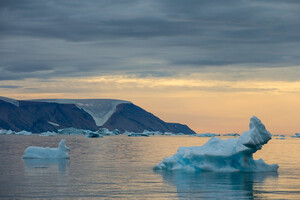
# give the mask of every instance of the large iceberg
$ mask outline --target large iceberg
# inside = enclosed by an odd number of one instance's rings
[[[27,148],[26,149],[22,158],[25,159],[68,159],[69,157],[68,151],[70,151],[71,150],[67,147],[64,139],[62,139],[59,144],[58,147],[59,148],[39,147],[31,146]]]
[[[250,121],[250,130],[244,132],[239,138],[235,139],[233,138],[225,140],[214,137],[210,139],[207,143],[202,146],[186,147],[180,147],[175,155],[165,159],[153,168],[155,170],[173,170],[196,171],[207,171],[230,172],[237,172],[241,171],[246,172],[254,172],[277,171],[279,167],[277,164],[269,165],[265,163],[262,159],[256,160],[253,159],[253,153],[262,148],[262,145],[266,144],[271,139],[271,135],[265,128],[265,127],[257,117],[253,116]]]

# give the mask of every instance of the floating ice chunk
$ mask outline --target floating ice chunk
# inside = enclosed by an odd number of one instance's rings
[[[163,135],[163,133],[159,131],[153,131],[153,135]]]
[[[143,133],[128,132],[125,133],[130,137],[149,137],[149,135],[148,134],[143,132]]]
[[[284,134],[279,135],[277,136],[281,136],[276,138],[274,139],[281,140],[285,140],[286,139]]]
[[[8,130],[0,129],[0,135],[10,135],[15,133],[11,130]]]
[[[173,135],[173,133],[169,132],[164,132],[163,135]]]
[[[94,132],[91,132],[86,135],[87,138],[101,138],[104,136]]]
[[[266,129],[259,119],[254,116],[250,121],[250,130],[243,133],[239,138],[235,139],[231,138],[231,139],[224,140],[214,137],[210,139],[207,143],[202,146],[186,147],[180,147],[175,155],[165,159],[153,168],[155,170],[173,170],[196,171],[209,171],[228,172],[243,171],[254,172],[277,171],[279,165],[267,165],[262,159],[256,160],[253,159],[253,154],[271,139],[271,134]]]
[[[237,133],[229,133],[227,134],[223,134],[223,136],[232,136],[237,137],[241,135]]]
[[[52,132],[48,131],[46,132],[42,132],[44,133],[39,134],[39,136],[54,136],[58,134],[56,132]]]
[[[71,127],[70,128],[60,129],[58,130],[58,134],[65,135],[83,135],[88,134],[86,133],[90,131],[88,130],[78,129]]]
[[[101,128],[96,132],[99,134],[105,136],[110,136],[119,135],[120,133],[121,132],[117,129],[116,129],[112,131],[110,131],[106,128]]]
[[[119,135],[120,133],[121,132],[117,129],[114,129],[112,132],[113,135]]]
[[[196,134],[196,136],[201,137],[211,137],[220,136],[220,134],[210,133],[199,133],[201,134]]]
[[[27,148],[26,149],[22,158],[25,159],[68,159],[69,157],[68,151],[70,151],[71,150],[67,147],[64,139],[62,139],[59,144],[58,147],[59,148],[39,147],[31,146]]]
[[[295,133],[296,134],[290,137],[300,138],[300,133]]]
[[[153,131],[144,130],[143,133],[144,134],[149,135],[147,136],[154,135],[155,132]]]
[[[33,132],[29,132],[27,131],[23,130],[19,132],[15,132],[16,135],[31,135],[32,133]]]

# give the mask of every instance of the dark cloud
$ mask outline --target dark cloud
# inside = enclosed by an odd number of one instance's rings
[[[8,80],[28,78],[74,77],[118,73],[136,73],[140,75],[169,76],[173,74],[212,66],[257,67],[285,67],[296,66],[300,64],[300,2],[295,0],[276,0],[272,1],[262,0],[185,0],[158,0],[150,1],[128,0],[102,1],[91,0],[87,1],[68,1],[50,0],[46,1],[22,0],[12,0],[8,1],[0,1],[0,80]]]
[[[21,88],[21,86],[15,85],[0,85],[0,88],[7,89],[12,89]]]

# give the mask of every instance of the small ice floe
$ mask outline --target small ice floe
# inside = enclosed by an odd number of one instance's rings
[[[211,137],[220,136],[220,134],[210,133],[199,133],[201,134],[196,134],[197,137]]]
[[[89,138],[103,138],[103,135],[98,134],[100,133],[93,132],[91,132],[87,134],[86,137]]]
[[[70,149],[66,146],[65,139],[62,139],[59,144],[58,147],[59,148],[40,147],[31,146],[27,148],[26,149],[22,158],[25,159],[69,159],[69,156],[68,151],[70,151]]]
[[[19,132],[15,132],[16,135],[32,135],[32,132],[28,132],[28,131],[23,130]]]
[[[239,137],[241,135],[237,133],[229,133],[227,134],[223,134],[223,136],[228,136]]]
[[[8,130],[0,129],[0,135],[11,135],[15,133],[16,132],[11,131],[13,130]]]
[[[106,128],[101,128],[96,132],[100,135],[105,136],[113,136],[121,134],[119,133],[121,132],[117,129],[116,129],[112,131],[110,131]]]
[[[284,134],[278,135],[279,137],[275,138],[278,140],[285,140],[286,139]]]
[[[153,135],[163,135],[163,133],[159,131],[152,131]]]
[[[165,134],[159,131],[153,131],[145,130],[144,129],[143,134],[146,134],[150,136],[157,135],[163,135]]]
[[[171,170],[196,171],[234,172],[258,172],[277,171],[279,167],[277,164],[267,165],[262,159],[256,160],[253,159],[253,154],[271,139],[271,134],[267,131],[265,127],[257,117],[253,116],[250,121],[249,130],[244,132],[239,138],[232,138],[225,140],[223,140],[217,137],[212,137],[207,143],[202,146],[186,147],[180,147],[175,155],[164,159],[152,169],[156,170]]]
[[[300,138],[300,133],[294,133],[296,134],[290,137],[299,138]]]
[[[39,136],[54,136],[58,134],[56,132],[52,132],[48,131],[46,132],[42,132],[44,133],[39,134]]]
[[[60,129],[58,130],[58,134],[63,135],[83,135],[88,134],[86,133],[90,131],[88,130],[78,129],[71,127],[70,128]]]
[[[127,135],[130,137],[149,137],[149,135],[148,134],[143,132],[143,133],[128,132],[126,132],[126,136]]]

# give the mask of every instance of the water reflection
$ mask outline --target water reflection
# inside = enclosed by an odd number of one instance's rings
[[[267,178],[272,178],[277,179],[278,175],[277,172],[265,173],[222,173],[208,172],[190,173],[175,171],[164,171],[160,172],[156,172],[161,174],[164,182],[176,186],[179,199],[202,198],[207,198],[238,199],[254,199],[259,198],[259,195],[264,192],[261,190],[258,192],[255,191],[256,186],[261,186]]]
[[[50,173],[54,174],[58,173],[61,175],[65,175],[66,173],[66,169],[69,164],[69,160],[67,159],[23,159],[24,162],[26,167],[25,173],[29,174],[28,175],[32,174],[43,173],[43,171],[47,170],[47,173]]]

